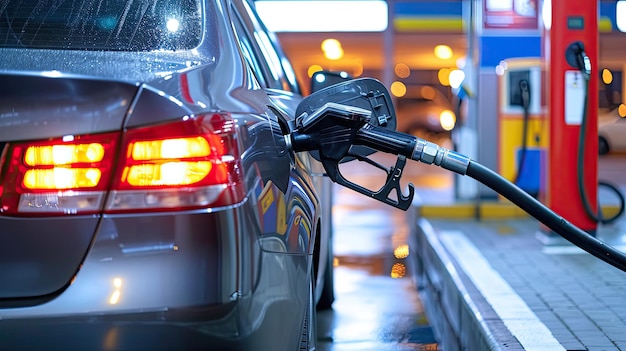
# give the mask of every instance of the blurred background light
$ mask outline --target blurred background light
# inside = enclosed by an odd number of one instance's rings
[[[602,79],[603,83],[607,85],[611,84],[613,80],[613,76],[611,71],[610,70],[605,68],[605,69],[602,70]]]
[[[404,244],[397,246],[394,250],[394,257],[398,259],[403,259],[408,257],[409,255],[409,248],[408,244]]]
[[[344,53],[343,49],[340,42],[336,39],[330,38],[324,40],[321,45],[321,48],[323,52],[325,57],[330,60],[337,60],[342,58]]]
[[[456,117],[454,113],[449,110],[445,110],[441,112],[439,117],[440,123],[443,129],[449,131],[453,129],[456,124]]]
[[[409,66],[403,63],[399,63],[395,65],[394,70],[395,73],[397,77],[402,78],[407,78],[409,77],[411,72]]]
[[[495,67],[495,71],[496,75],[501,76],[503,76],[505,72],[508,69],[508,65],[506,61],[500,61],[500,63]]]
[[[431,86],[427,85],[423,85],[425,86],[422,86],[419,92],[423,99],[432,100],[435,98],[436,94],[435,89]]]
[[[331,38],[322,41],[321,46],[322,51],[336,50],[336,49],[341,47],[341,44],[337,39]]]
[[[312,65],[308,67],[307,74],[310,79],[311,78],[315,72],[322,71],[323,69],[323,67],[319,65]]]
[[[465,74],[462,70],[456,69],[450,71],[449,78],[449,83],[452,88],[457,89],[458,89],[465,78]]]
[[[405,84],[399,81],[396,81],[392,83],[390,87],[390,91],[393,96],[399,97],[403,97],[406,93],[407,89]]]
[[[329,50],[324,52],[324,55],[327,59],[332,60],[338,60],[342,58],[344,54],[344,53],[343,49],[339,48],[338,48],[334,50]]]
[[[382,0],[360,0],[328,1],[300,0],[296,1],[264,0],[256,0],[256,7],[259,15],[271,31],[278,32],[381,32],[386,30],[388,25],[388,9],[387,2]]]
[[[453,52],[449,45],[437,45],[434,49],[434,53],[437,58],[446,60],[452,58],[453,54]]]
[[[464,56],[460,57],[456,60],[456,66],[460,69],[466,68],[465,67],[467,63],[467,58]]]
[[[438,71],[438,79],[441,85],[442,84],[444,86],[449,86],[450,84],[449,80],[450,70],[449,68],[443,68]]]
[[[390,276],[395,279],[402,278],[405,276],[406,272],[406,267],[404,264],[400,263],[396,263],[392,266]]]

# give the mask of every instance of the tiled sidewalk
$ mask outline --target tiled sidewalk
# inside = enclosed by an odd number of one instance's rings
[[[626,274],[572,245],[559,237],[551,237],[547,242],[536,220],[524,216],[516,218],[490,219],[418,219],[413,251],[416,255],[416,279],[431,323],[435,328],[444,351],[465,350],[626,350]],[[610,227],[598,227],[598,238],[620,249],[625,249],[626,225],[624,221],[618,221]]]

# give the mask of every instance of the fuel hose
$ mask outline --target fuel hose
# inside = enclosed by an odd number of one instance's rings
[[[620,251],[589,234],[557,214],[541,202],[533,197],[513,183],[492,170],[472,160],[468,157],[425,140],[394,131],[368,125],[360,129],[356,137],[356,142],[376,148],[381,151],[405,156],[413,160],[435,165],[462,175],[468,176],[490,188],[510,201],[568,241],[599,259],[621,270],[626,272],[626,255]],[[413,147],[411,153],[409,147]]]

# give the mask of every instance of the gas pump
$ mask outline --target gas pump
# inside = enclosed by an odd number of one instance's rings
[[[598,10],[597,2],[584,0],[556,1],[544,0],[543,5],[543,14],[545,26],[544,36],[544,49],[546,64],[548,95],[549,144],[547,162],[547,177],[544,199],[547,206],[590,234],[595,235],[598,223],[608,223],[622,214],[624,205],[623,197],[617,188],[598,180],[598,135],[597,131],[598,113],[598,87],[599,75],[594,70],[599,57]],[[602,218],[598,201],[598,185],[612,187],[620,199],[621,211],[611,219]]]
[[[461,154],[408,134],[394,131],[395,114],[388,91],[379,81],[369,78],[361,78],[334,85],[318,91],[303,99],[297,110],[297,117],[289,126],[290,131],[285,136],[285,143],[294,152],[310,152],[323,166],[329,178],[336,183],[397,208],[407,210],[413,201],[414,187],[409,183],[407,195],[403,189],[400,182],[407,159],[438,166],[461,175],[466,175],[480,182],[511,201],[559,235],[596,257],[621,270],[626,272],[626,255],[584,231],[556,213],[513,183],[495,172]],[[386,171],[387,176],[385,184],[379,189],[368,189],[345,178],[341,173],[339,164],[352,161],[362,161]],[[396,164],[387,168],[366,157],[376,151],[397,155]]]
[[[498,157],[499,173],[536,198],[539,193],[542,180],[543,162],[548,144],[548,130],[545,119],[545,94],[543,90],[544,76],[543,64],[540,58],[511,58],[502,61],[499,66],[498,89],[498,120],[499,144]]]

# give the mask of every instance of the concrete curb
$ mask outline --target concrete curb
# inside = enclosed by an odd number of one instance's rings
[[[512,351],[525,350],[512,334],[463,271],[449,255],[444,247],[438,239],[434,230],[427,219],[419,218],[417,224],[415,239],[412,243],[415,247],[411,249],[417,256],[413,270],[420,297],[423,302],[425,311],[433,328],[438,341],[443,350],[457,350]]]

